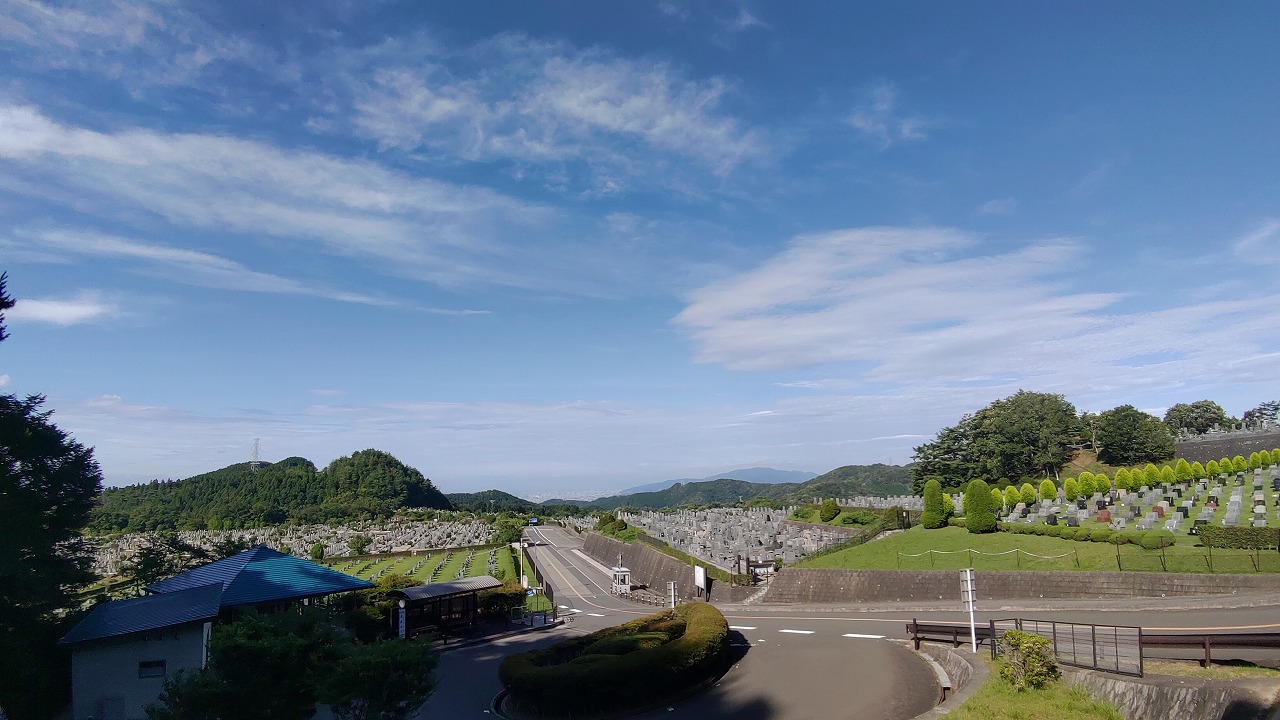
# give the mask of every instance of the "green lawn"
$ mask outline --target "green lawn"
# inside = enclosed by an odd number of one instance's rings
[[[949,527],[931,530],[918,526],[912,529],[841,551],[799,563],[797,567],[855,569],[954,570],[969,567],[991,570],[1049,570],[1140,571],[1209,572],[1208,550],[1195,544],[1195,537],[1179,537],[1176,545],[1164,551],[1165,566],[1161,565],[1161,552],[1148,550],[1132,545],[1119,546],[1120,562],[1117,566],[1117,546],[1107,543],[1084,542],[1050,537],[1009,533],[971,534],[964,528]],[[1214,572],[1254,572],[1254,554],[1246,551],[1213,550]],[[1280,553],[1264,551],[1256,556],[1263,572],[1280,572]],[[928,553],[929,550],[948,551],[947,554]],[[1055,558],[1036,559],[1027,554]],[[1023,552],[1011,553],[1016,548]]]
[[[1083,688],[1067,686],[1061,680],[1041,689],[1030,689],[1019,692],[999,676],[996,666],[992,665],[988,681],[981,689],[948,715],[948,720],[1123,720],[1123,716],[1112,704],[1091,698]]]
[[[414,556],[389,556],[360,561],[349,568],[347,560],[337,559],[327,562],[326,566],[370,581],[380,572],[408,575],[422,583],[429,583],[434,569],[444,563],[436,578],[437,582],[452,581],[468,555],[469,550],[436,550]],[[496,553],[497,575],[500,579],[517,580],[514,555],[508,546],[499,546]],[[466,576],[471,577],[489,574],[488,561],[491,548],[477,548]],[[411,572],[416,565],[419,570]]]

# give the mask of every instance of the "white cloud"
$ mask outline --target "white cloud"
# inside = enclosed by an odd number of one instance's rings
[[[145,243],[129,239],[82,230],[72,231],[63,230],[34,233],[32,238],[51,247],[90,257],[133,259],[168,270],[160,276],[182,283],[214,288],[256,292],[315,295],[341,301],[386,306],[389,302],[362,295],[309,287],[296,280],[275,275],[251,270],[237,262],[208,253]]]
[[[749,370],[833,363],[848,363],[862,382],[914,388],[967,388],[978,396],[1024,387],[1060,392],[1120,394],[1199,383],[1261,382],[1266,373],[1280,370],[1270,329],[1280,325],[1280,296],[1274,294],[1201,301],[1196,304],[1124,313],[1112,310],[1120,294],[1070,290],[1061,278],[1080,265],[1087,248],[1074,241],[1049,241],[999,255],[971,255],[972,240],[962,233],[943,229],[867,228],[801,237],[761,267],[695,292],[675,322],[691,331],[699,360]]]
[[[10,383],[11,377],[7,374],[0,374],[0,388],[6,387]]]
[[[1253,230],[1236,240],[1231,248],[1241,261],[1255,263],[1280,263],[1280,220],[1268,220],[1261,223]]]
[[[522,286],[542,282],[519,263],[509,262],[516,246],[504,242],[508,236],[541,228],[554,214],[491,191],[410,176],[364,160],[348,160],[316,152],[284,150],[265,143],[204,134],[170,134],[138,129],[109,133],[60,125],[31,107],[0,105],[0,167],[38,179],[41,192],[62,201],[62,188],[79,193],[78,204],[104,214],[122,214],[121,206],[154,214],[175,225],[260,237],[265,236],[319,244],[330,253],[376,261],[391,272],[444,284],[487,282]],[[225,278],[228,267],[217,258],[172,249],[117,246],[114,251],[164,262],[184,262]],[[278,288],[288,280],[261,274],[253,282]]]
[[[766,23],[757,16],[744,8],[740,8],[737,16],[727,24],[730,31],[739,32],[753,28],[770,29],[770,25]]]
[[[12,309],[7,312],[6,319],[16,322],[32,322],[53,324],[63,326],[71,326],[90,322],[118,314],[118,309],[114,304],[103,301],[97,293],[85,291],[73,298],[65,299],[43,298],[19,298]]]
[[[1016,209],[1018,204],[1016,198],[1010,197],[994,199],[983,204],[979,209],[979,213],[986,215],[1005,215],[1013,213]]]
[[[759,135],[719,108],[730,87],[724,79],[691,80],[666,63],[619,58],[599,50],[579,51],[560,44],[536,42],[522,36],[507,34],[481,44],[470,52],[483,55],[492,66],[482,72],[458,78],[446,68],[450,58],[432,55],[407,65],[399,51],[394,62],[378,54],[354,53],[344,70],[354,91],[355,128],[385,148],[426,148],[465,160],[510,160],[536,164],[576,162],[592,167],[598,190],[608,190],[608,181],[644,173],[656,160],[654,153],[690,160],[718,175],[726,175],[745,161],[765,154]]]
[[[930,123],[920,116],[901,114],[898,109],[898,91],[896,85],[887,82],[876,85],[867,92],[849,119],[849,124],[873,141],[883,149],[887,149],[895,143],[927,139],[926,130]]]

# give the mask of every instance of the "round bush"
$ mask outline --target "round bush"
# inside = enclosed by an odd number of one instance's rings
[[[570,639],[547,648],[509,656],[499,667],[499,677],[509,692],[507,702],[520,713],[579,717],[632,712],[662,700],[663,694],[677,695],[722,670],[728,646],[728,625],[720,611],[706,603],[696,602],[577,638]],[[671,619],[685,623],[684,633],[667,642],[655,644],[678,629]],[[599,650],[622,651],[629,644],[634,648],[624,654],[601,654]]]
[[[1077,541],[1086,542],[1090,541],[1093,530],[1089,528],[1079,528],[1076,533],[1073,539]]]
[[[1095,528],[1090,533],[1089,539],[1093,542],[1108,542],[1113,534],[1109,528]]]
[[[1115,532],[1110,535],[1108,540],[1111,544],[1118,545],[1123,545],[1128,544],[1128,538],[1126,534],[1122,532]]]
[[[1077,533],[1078,529],[1069,527],[1061,527],[1057,536],[1063,539],[1072,540],[1074,539]]]
[[[1059,537],[1063,527],[1061,526],[1046,526],[1042,525],[1035,527],[1035,534],[1046,536]]]

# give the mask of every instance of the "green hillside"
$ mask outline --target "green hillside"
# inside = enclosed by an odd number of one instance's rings
[[[449,501],[420,471],[405,465],[388,453],[370,449],[336,459],[321,471],[305,458],[293,457],[274,463],[261,463],[256,472],[245,462],[182,480],[165,481],[105,490],[89,522],[90,532],[249,528],[286,522],[312,523],[385,518],[402,508],[452,509]]]
[[[454,509],[479,513],[490,512],[509,512],[521,514],[537,513],[541,505],[515,496],[500,490],[492,489],[473,493],[448,493],[446,497]]]
[[[908,494],[911,480],[909,468],[905,466],[876,464],[863,466],[843,466],[803,483],[757,483],[728,479],[701,482],[679,483],[665,490],[606,497],[586,502],[551,500],[547,503],[566,503],[609,510],[624,508],[656,509],[694,505],[730,505],[755,498],[763,498],[784,503],[810,502],[815,497],[849,497],[859,495],[886,496]]]

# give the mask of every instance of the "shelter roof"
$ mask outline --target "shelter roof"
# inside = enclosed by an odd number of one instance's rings
[[[502,586],[502,582],[491,576],[483,575],[461,580],[410,587],[391,591],[389,595],[413,601],[419,601],[453,596],[470,593]]]
[[[224,590],[220,584],[215,583],[187,588],[173,592],[103,603],[98,605],[58,643],[65,645],[160,629],[192,622],[211,620],[218,615]]]
[[[207,564],[150,585],[147,589],[150,593],[167,594],[209,584],[219,584],[222,589],[221,608],[272,602],[279,602],[372,588],[373,584],[322,566],[310,561],[281,553],[262,544],[230,557]]]

